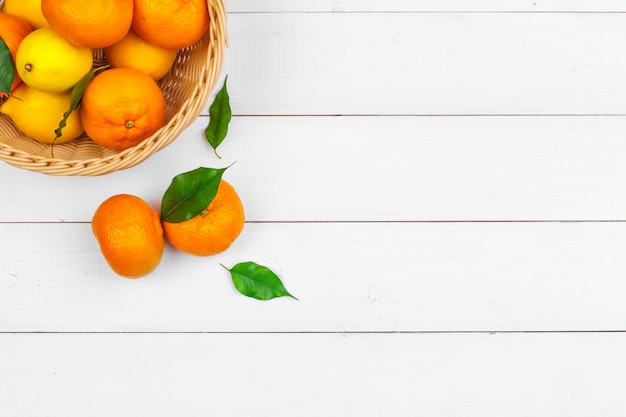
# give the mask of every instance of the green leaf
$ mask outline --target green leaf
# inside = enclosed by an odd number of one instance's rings
[[[208,126],[205,130],[205,135],[207,140],[212,147],[217,157],[221,158],[217,153],[217,147],[222,143],[226,136],[228,131],[228,126],[231,120],[232,115],[229,100],[229,96],[227,90],[227,81],[228,77],[226,75],[222,89],[218,92],[209,110],[210,116],[210,121]]]
[[[235,265],[231,270],[223,265],[222,266],[230,272],[232,280],[236,289],[243,295],[261,300],[269,300],[277,297],[288,296],[297,300],[297,298],[290,294],[285,288],[278,276],[267,267],[251,262],[245,262]]]
[[[55,132],[56,135],[53,141],[53,145],[58,138],[62,136],[62,130],[66,125],[67,120],[71,114],[78,106],[86,88],[88,84],[95,74],[97,72],[108,67],[108,64],[94,69],[85,74],[73,88],[71,94],[70,107],[68,111],[64,113],[62,120],[59,123],[59,125]]]
[[[15,74],[15,68],[10,50],[2,38],[0,38],[0,92],[9,94],[11,86],[14,80]]]
[[[220,169],[200,167],[192,171],[180,174],[174,177],[170,185],[163,196],[161,204],[161,220],[172,223],[179,223],[190,219],[203,212],[213,200],[216,194],[223,172],[229,167]]]

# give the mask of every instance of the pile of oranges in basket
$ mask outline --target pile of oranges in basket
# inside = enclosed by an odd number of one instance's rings
[[[190,46],[197,42],[208,29],[210,21],[207,1],[197,0],[101,0],[94,2],[79,0],[5,0],[0,19],[0,37],[10,53],[14,69],[13,81],[0,108],[26,136],[44,143],[61,143],[73,140],[84,133],[99,145],[107,149],[122,150],[135,146],[165,125],[166,113],[165,99],[157,81],[167,74],[175,61],[179,50]],[[97,51],[103,52],[105,62],[97,66],[94,57]]]

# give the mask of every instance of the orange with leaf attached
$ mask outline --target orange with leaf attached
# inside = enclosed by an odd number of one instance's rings
[[[162,222],[166,238],[178,250],[198,256],[209,256],[225,251],[234,242],[241,232],[244,226],[244,211],[242,203],[235,189],[227,181],[221,180],[216,194],[213,200],[203,212],[188,220],[178,223]]]

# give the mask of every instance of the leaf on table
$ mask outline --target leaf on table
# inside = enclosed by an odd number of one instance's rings
[[[14,80],[15,74],[15,67],[10,50],[2,38],[0,36],[0,93],[9,94],[11,86]]]
[[[203,212],[213,200],[217,192],[218,187],[224,172],[228,167],[219,169],[201,167],[191,171],[180,174],[174,177],[170,185],[164,194],[161,204],[161,220],[171,223],[179,223],[190,219]]]
[[[221,158],[217,152],[217,147],[222,143],[226,136],[228,131],[228,127],[232,117],[231,106],[230,108],[229,97],[227,90],[227,81],[228,77],[226,75],[223,86],[216,96],[209,110],[210,118],[209,124],[205,130],[205,136],[207,140],[212,147],[217,157]]]
[[[240,293],[249,297],[261,300],[269,300],[277,297],[288,296],[297,300],[298,299],[287,291],[279,277],[267,267],[251,262],[244,262],[236,265],[230,270],[225,265],[221,265],[230,272],[233,283],[235,287]]]

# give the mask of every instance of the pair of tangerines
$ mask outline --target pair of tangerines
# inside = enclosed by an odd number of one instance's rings
[[[221,179],[214,199],[204,211],[189,220],[177,223],[162,221],[158,212],[141,198],[127,194],[120,194],[110,197],[100,204],[92,219],[92,230],[99,244],[101,251],[109,265],[118,275],[128,278],[139,278],[150,273],[159,265],[164,251],[165,239],[176,249],[197,256],[208,256],[218,254],[229,248],[239,235],[244,227],[244,208],[236,190],[227,182]]]

